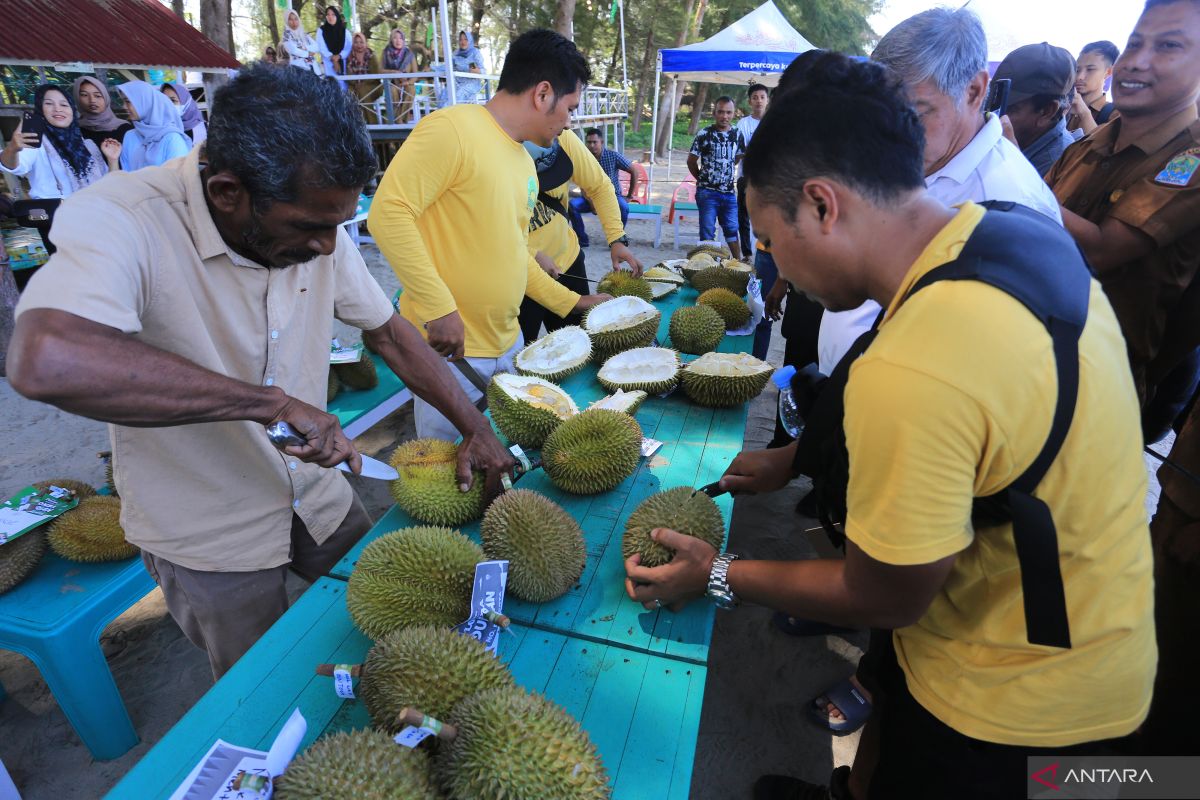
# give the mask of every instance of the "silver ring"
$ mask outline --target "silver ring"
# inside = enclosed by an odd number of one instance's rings
[[[656,599],[653,601],[656,609],[660,609],[663,608],[663,604],[661,600],[662,599]]]

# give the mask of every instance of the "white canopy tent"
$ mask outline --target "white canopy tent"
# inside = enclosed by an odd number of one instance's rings
[[[664,74],[677,81],[720,83],[761,83],[768,86],[776,85],[780,75],[798,55],[815,47],[795,30],[771,0],[767,1],[748,14],[704,41],[678,48],[660,50],[657,59],[654,112],[651,141],[653,147],[656,142],[661,81]],[[670,128],[673,132],[676,110],[674,92],[671,98]],[[653,161],[650,175],[653,182]]]

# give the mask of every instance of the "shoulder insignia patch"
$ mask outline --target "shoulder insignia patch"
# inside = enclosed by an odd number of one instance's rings
[[[1193,147],[1180,153],[1172,158],[1155,178],[1155,182],[1164,185],[1182,187],[1187,186],[1193,176],[1200,168],[1200,147]]]

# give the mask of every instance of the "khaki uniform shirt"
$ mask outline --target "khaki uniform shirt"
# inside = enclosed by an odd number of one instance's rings
[[[133,335],[141,342],[179,355],[207,369],[247,383],[276,386],[317,408],[325,408],[333,318],[369,331],[386,323],[394,311],[345,232],[339,232],[335,253],[293,267],[270,269],[239,256],[222,239],[209,213],[201,180],[199,146],[187,157],[131,173],[117,172],[69,199],[57,212],[53,229],[58,252],[31,281],[19,303],[17,314],[36,308],[59,309]],[[110,425],[116,481],[122,500],[121,522],[129,542],[179,565],[205,571],[253,571],[288,563],[293,513],[300,517],[318,544],[328,538],[343,520],[352,500],[352,489],[341,473],[287,457],[270,444],[263,426],[249,420],[146,428]]]
[[[1184,296],[1200,265],[1200,173],[1183,179],[1189,156],[1200,157],[1200,123],[1192,110],[1162,124],[1154,131],[1117,150],[1116,145],[1122,122],[1120,117],[1095,130],[1091,136],[1068,148],[1045,178],[1061,205],[1097,225],[1111,216],[1153,238],[1156,248],[1144,257],[1097,273],[1122,327],[1139,392],[1145,399],[1147,384],[1151,387],[1172,365],[1155,364],[1157,358],[1179,351],[1188,352],[1197,346],[1200,324]],[[1182,156],[1185,170],[1167,174],[1167,164],[1180,165]]]

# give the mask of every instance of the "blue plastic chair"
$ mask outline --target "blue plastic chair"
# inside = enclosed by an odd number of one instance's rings
[[[33,660],[75,731],[97,760],[111,760],[119,757],[139,742],[99,643],[100,635],[109,623],[156,587],[139,557],[123,561],[94,564],[69,562],[49,551],[34,573],[26,581],[0,597],[0,649],[19,652]],[[5,694],[0,686],[0,700]]]

